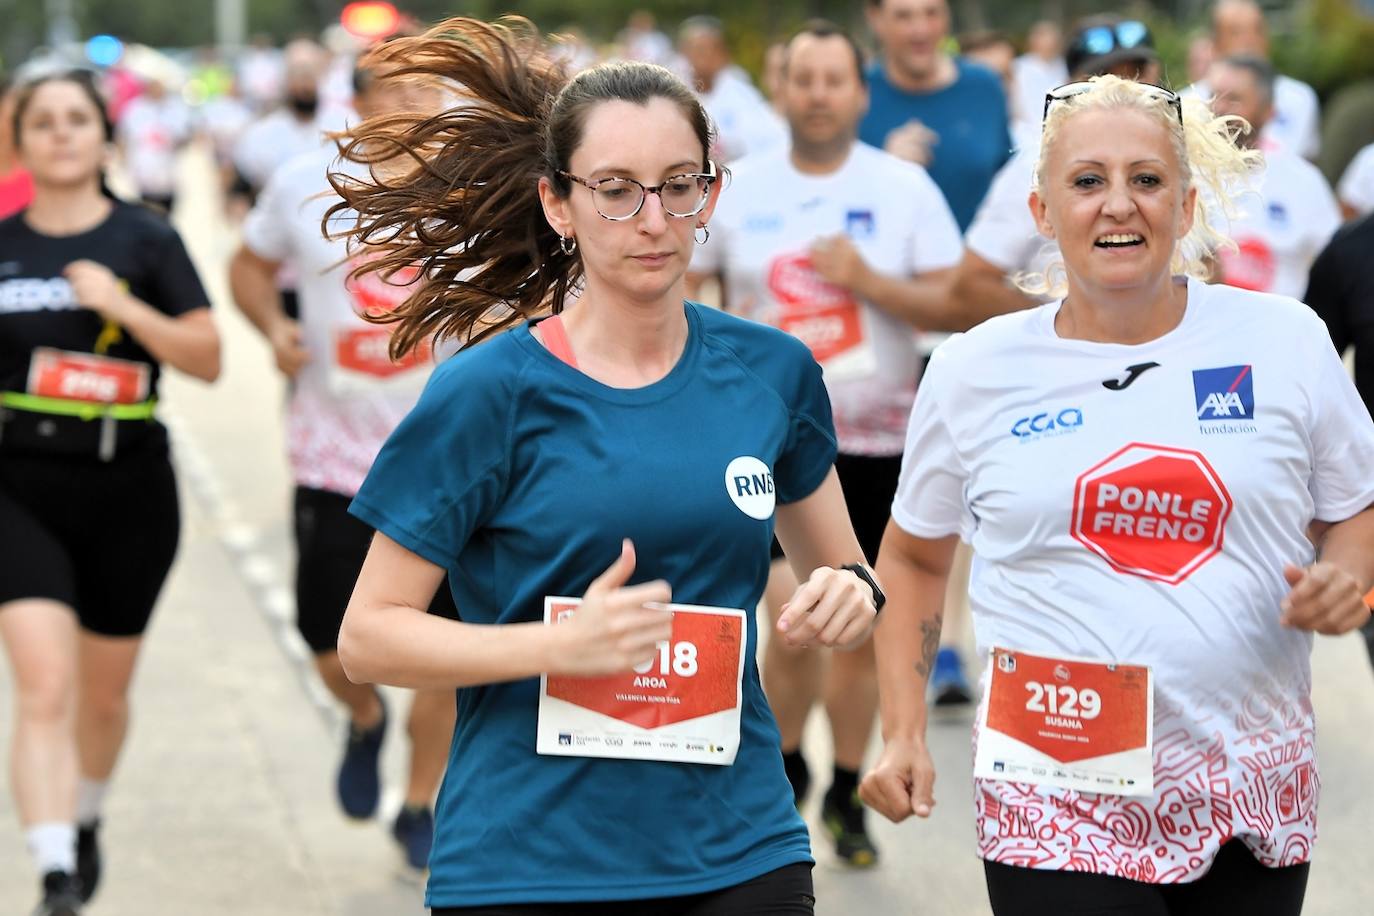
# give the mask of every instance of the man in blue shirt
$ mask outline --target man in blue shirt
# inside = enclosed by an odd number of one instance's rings
[[[946,198],[961,230],[966,229],[998,169],[1009,157],[1011,148],[1006,97],[997,75],[989,70],[943,50],[951,28],[947,0],[867,0],[867,18],[880,46],[881,58],[869,68],[870,108],[860,126],[859,139],[924,166]]]

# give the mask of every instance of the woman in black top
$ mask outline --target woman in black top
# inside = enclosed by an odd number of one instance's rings
[[[112,128],[103,103],[87,73],[47,75],[19,90],[13,125],[19,156],[32,175],[36,192],[29,208],[0,223],[0,545],[0,632],[15,679],[16,709],[11,775],[17,807],[45,887],[39,914],[73,914],[93,892],[100,873],[95,835],[100,803],[126,732],[128,690],[142,634],[173,557],[178,537],[178,509],[165,429],[152,417],[160,363],[211,382],[219,373],[219,341],[199,279],[176,232],[154,212],[114,199],[104,186],[103,170],[111,151]]]

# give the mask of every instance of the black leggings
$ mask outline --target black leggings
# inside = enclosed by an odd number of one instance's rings
[[[433,909],[432,916],[648,916],[804,916],[814,916],[814,898],[810,863],[799,863],[781,868],[740,884],[717,891],[696,895],[623,901],[500,905]]]
[[[990,902],[995,916],[1216,916],[1228,913],[1244,913],[1253,916],[1300,916],[1309,872],[1308,863],[1280,868],[1262,867],[1239,840],[1227,842],[1204,877],[1192,883],[1150,884],[1107,875],[1026,868],[984,861]]]

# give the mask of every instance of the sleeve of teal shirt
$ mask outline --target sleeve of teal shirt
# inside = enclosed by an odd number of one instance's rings
[[[821,369],[804,346],[796,342],[792,390],[784,393],[790,413],[790,423],[787,441],[776,463],[774,474],[778,501],[784,504],[798,501],[812,494],[824,480],[835,463],[837,446],[829,396],[824,384]]]
[[[350,508],[352,514],[412,552],[443,568],[451,568],[473,532],[482,526],[498,504],[506,487],[513,403],[509,370],[503,372],[490,351],[505,343],[499,339],[458,354],[437,368],[415,407],[389,437]]]

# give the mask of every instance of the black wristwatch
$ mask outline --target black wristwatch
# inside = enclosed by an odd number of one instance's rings
[[[862,564],[850,564],[838,567],[852,572],[869,586],[872,592],[875,614],[882,610],[886,602],[886,597],[868,570]]]

